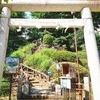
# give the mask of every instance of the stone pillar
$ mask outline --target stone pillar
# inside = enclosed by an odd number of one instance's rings
[[[84,28],[84,36],[86,49],[87,53],[87,57],[89,69],[91,78],[92,85],[93,91],[94,100],[100,100],[100,63],[98,51],[96,41],[94,30],[94,29],[91,13],[90,8],[86,7],[87,8],[83,8],[82,11],[82,18],[84,21],[84,25],[85,23]]]
[[[6,52],[8,40],[9,28],[8,22],[10,17],[11,13],[10,9],[6,7],[3,7],[2,12],[2,16],[4,17],[0,19],[0,23],[1,27],[0,32],[0,86],[1,88],[2,75],[3,73],[4,63],[6,55]]]

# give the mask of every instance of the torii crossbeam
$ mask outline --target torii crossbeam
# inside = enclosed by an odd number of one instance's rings
[[[2,2],[2,5],[0,5],[0,8],[5,7],[5,6],[9,8],[13,11],[25,11],[23,12],[28,11],[29,11],[36,12],[34,11],[39,12],[63,12],[70,11],[74,11],[78,12],[82,10],[82,8],[87,7],[88,7],[92,10],[91,11],[99,12],[100,10],[100,0],[9,0],[9,2],[7,3]]]

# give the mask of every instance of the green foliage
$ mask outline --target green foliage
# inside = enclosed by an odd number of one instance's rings
[[[33,49],[36,45],[32,43],[30,44],[28,44],[22,48],[23,52],[26,54],[31,54],[32,47]]]
[[[21,58],[24,59],[24,63],[29,66],[31,66],[37,69],[42,70],[44,71],[48,69],[52,62],[52,58],[49,58],[49,56],[45,55],[44,54],[40,52],[41,53],[33,54],[32,56],[31,51],[31,49],[34,48],[35,45],[33,44],[29,44],[25,46],[21,48],[20,48],[16,51],[11,54],[11,56],[16,56]]]
[[[9,0],[4,0],[4,2],[8,3]],[[0,0],[0,5],[2,1],[3,0]]]
[[[39,53],[33,54],[32,53],[32,48],[35,48],[35,44],[29,44],[25,46],[20,48],[16,51],[11,54],[11,56],[16,56],[21,58],[24,59],[24,63],[27,65],[40,70],[44,71],[48,69],[52,63],[53,61],[57,61],[61,62],[63,61],[72,62],[76,62],[76,54],[73,52],[68,51],[64,50],[58,50],[51,48],[46,48],[42,49]],[[85,60],[86,56],[86,53],[84,52],[78,52],[79,56],[79,63],[83,66],[87,68],[87,61]]]
[[[78,57],[81,59],[87,59],[87,56],[86,51],[78,51]]]
[[[57,60],[58,61],[70,61],[75,62],[76,61],[76,57],[75,53],[69,51],[63,50],[58,50],[46,48],[47,49],[44,49],[40,52],[45,55],[46,55],[51,58],[55,61]]]
[[[43,70],[47,70],[51,64],[52,62],[57,60],[58,61],[70,61],[74,62],[76,58],[75,59],[75,54],[71,52],[63,50],[60,51],[59,49],[58,51],[56,50],[47,48],[40,51],[42,52],[35,54],[31,55],[31,50],[33,46],[33,44],[29,44],[25,46],[25,47],[17,49],[19,50],[14,52],[10,55],[13,56],[17,56],[21,58],[24,58],[25,63],[24,61],[24,63],[29,66],[33,66],[35,68]]]
[[[45,44],[52,44],[53,40],[53,36],[49,34],[46,34],[45,36],[44,34],[43,41]]]
[[[98,12],[93,12],[92,14],[93,18],[93,22],[95,30],[98,30],[96,29],[100,28],[100,13]]]
[[[36,54],[35,54],[32,60],[33,60],[33,65],[35,65],[36,69],[38,69],[42,67],[40,66],[42,62],[43,61],[48,58],[48,57],[44,55],[44,57],[42,54],[42,57],[40,53]]]
[[[25,64],[29,65],[27,66],[32,66],[33,68],[38,69],[42,71],[46,71],[48,69],[52,62],[52,59],[47,56],[40,53],[36,53],[38,54],[28,56],[26,60],[25,59]]]
[[[28,35],[29,37],[28,41],[30,42],[34,42],[32,41],[37,40],[41,38],[41,35],[39,34],[39,30],[34,28],[35,29],[28,29],[29,31]]]
[[[46,72],[49,68],[53,61],[51,60],[53,59],[48,59],[50,58],[46,59],[42,62],[40,66],[41,66],[41,70]]]
[[[43,11],[42,13],[40,12],[33,13],[32,11],[31,16],[32,14],[33,18],[43,18],[45,14]]]
[[[59,46],[62,47],[60,46],[65,45],[65,49],[66,47],[67,40],[66,36],[58,36],[60,37],[55,38],[57,37],[54,38],[53,43],[54,46]]]
[[[44,55],[49,56],[47,57],[54,59],[52,60],[56,60],[57,50],[50,48],[46,48],[44,49],[43,49],[39,52],[41,52],[41,55]]]
[[[3,0],[8,3],[9,0]]]
[[[34,66],[34,61],[33,63],[34,59],[34,55],[27,55],[27,56],[24,61],[24,63],[28,66],[36,68]]]
[[[78,28],[76,36],[77,38],[77,44],[78,50],[84,50],[85,48],[85,46],[83,47],[84,42],[85,44],[84,40],[84,36],[82,35],[84,35],[83,30],[79,29]]]
[[[12,18],[24,18],[25,17],[25,13],[23,12],[12,12],[11,15]]]
[[[82,66],[88,69],[87,59],[80,59],[80,61],[79,61]]]
[[[22,51],[23,50],[19,48],[18,51],[13,52],[11,55],[11,56],[15,56],[21,58],[25,58],[26,54]]]
[[[6,81],[7,81],[9,80],[3,77],[2,80],[2,84],[0,90],[0,96],[4,96],[9,94],[9,84],[11,83],[7,82],[3,82]]]
[[[76,53],[74,52],[72,52],[64,50],[58,50],[51,48],[45,48],[43,49],[39,52],[34,54],[34,52],[32,55],[31,50],[31,49],[35,47],[35,44],[29,44],[24,47],[18,49],[18,51],[14,51],[16,52],[12,53],[12,56],[19,56],[20,58],[24,58],[24,64],[26,64],[28,66],[44,72],[48,72],[46,71],[50,69],[53,73],[52,78],[54,78],[57,82],[58,78],[57,79],[58,75],[57,73],[58,73],[56,69],[56,64],[54,63],[55,61],[64,62],[71,62],[72,65],[75,66],[76,72],[76,76],[78,72],[76,62],[75,64],[76,60]],[[87,76],[88,74],[88,70],[86,57],[86,53],[84,52],[80,52],[82,51],[78,52],[79,56],[80,72],[81,78],[82,80],[83,76]],[[60,74],[61,76],[61,71]],[[51,67],[52,66],[54,67]]]
[[[32,50],[31,52],[32,48],[34,48],[35,44],[31,43],[33,44],[28,44],[25,46],[20,48],[16,51],[11,54],[11,56],[16,56],[20,58],[24,58],[28,55],[26,54],[31,54]]]
[[[52,35],[53,34],[45,29],[46,30],[38,32],[38,34],[42,39],[44,35],[48,34]]]
[[[57,44],[61,45],[65,45],[66,43],[67,50],[74,51],[75,51],[75,50],[74,38],[73,29],[68,29],[65,33],[64,30],[66,29],[60,29],[56,30],[52,29],[47,29],[52,33],[54,33],[51,35],[55,37],[54,44],[55,45],[59,45]],[[33,19],[34,18],[72,18],[71,12],[44,12],[46,13],[42,12],[44,13],[40,12],[41,13],[34,12],[34,13],[32,12]],[[77,35],[76,33],[77,37],[77,42],[78,50],[85,50],[83,31],[82,29],[77,29]],[[96,12],[93,12],[93,21],[95,28],[96,29],[100,27],[100,20],[99,22],[100,18],[100,13]],[[80,19],[80,13],[78,13],[80,12],[76,13],[76,17],[79,17]],[[98,48],[100,48],[99,41],[98,43]],[[66,38],[64,41],[62,37],[66,37]]]
[[[60,42],[59,38],[55,38],[53,42],[54,45],[58,45],[59,41]]]
[[[96,33],[96,37],[98,49],[100,52],[100,34]]]
[[[7,55],[8,57],[11,53],[12,52],[18,49],[19,47],[24,45],[27,44],[27,41],[22,35],[24,31],[23,27],[22,30],[19,32],[18,33],[16,28],[10,28],[9,35],[8,46],[7,51]],[[25,13],[23,12],[12,12],[11,14],[11,18],[24,18],[25,17]]]
[[[69,12],[33,12],[30,14],[34,17],[32,18],[67,18],[71,17],[71,13]]]
[[[52,62],[52,59],[51,59],[47,56],[46,55],[36,54],[34,58],[34,64],[36,65],[36,69],[39,69],[44,71],[48,69],[50,66]]]
[[[73,52],[62,50],[58,50],[57,53],[57,58],[55,58],[59,61],[68,61],[75,62],[76,60],[76,56]]]

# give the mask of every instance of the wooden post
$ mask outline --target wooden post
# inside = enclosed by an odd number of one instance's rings
[[[60,70],[58,70],[58,84],[60,84]]]
[[[79,96],[80,99],[78,100],[82,100],[82,84],[80,83],[78,83],[78,87],[79,91],[78,90]]]
[[[12,90],[12,75],[14,74],[10,74],[9,78],[10,76],[10,89],[9,96],[9,100],[11,100],[11,96]]]
[[[6,7],[3,7],[2,12],[2,13],[4,17],[5,18],[1,18],[0,21],[1,19],[1,24],[0,22],[2,31],[0,29],[0,86],[1,88],[1,84],[3,72],[4,64],[6,53],[7,45],[8,41],[8,37],[9,31],[8,21],[10,17],[11,13],[10,9]]]

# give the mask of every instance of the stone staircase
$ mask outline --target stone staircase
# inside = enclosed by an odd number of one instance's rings
[[[31,84],[30,93],[29,95],[24,95],[22,100],[64,100],[62,96],[55,96],[55,92],[50,89],[48,85],[49,77],[45,74],[41,72],[31,68],[23,64],[20,65],[24,72],[29,76],[29,80]],[[17,95],[17,88],[18,84],[16,82],[12,84],[13,89],[11,90],[13,90],[12,93],[16,95]]]

